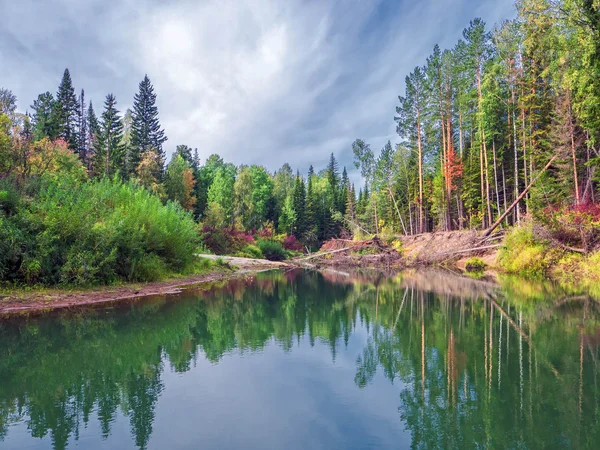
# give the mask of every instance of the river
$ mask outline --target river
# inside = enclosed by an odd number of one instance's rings
[[[508,278],[499,285],[437,272],[414,272],[391,275],[300,271],[277,271],[189,290],[177,295],[134,300],[115,307],[56,313],[36,318],[17,318],[0,322],[0,449],[79,449],[231,449],[544,448],[600,448],[600,397],[599,388],[600,304],[588,297],[558,291],[543,284]]]

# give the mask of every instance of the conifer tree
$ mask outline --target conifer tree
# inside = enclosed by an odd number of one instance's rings
[[[128,152],[129,160],[127,164],[129,172],[133,171],[139,163],[142,154],[151,149],[155,149],[163,162],[160,168],[161,174],[163,169],[165,156],[163,148],[163,144],[167,139],[160,125],[158,117],[158,109],[156,105],[156,100],[157,96],[154,92],[154,89],[147,75],[143,79],[139,84],[139,92],[134,95],[132,128],[131,133],[131,147]]]
[[[294,185],[293,200],[293,207],[296,219],[295,226],[295,231],[298,236],[302,236],[306,229],[306,193],[304,181],[301,176],[297,174]]]
[[[35,140],[39,140],[47,136],[50,140],[54,140],[58,137],[53,114],[55,100],[53,96],[50,92],[46,92],[38,96],[31,106],[33,113],[33,135]]]
[[[88,169],[92,169],[92,162],[95,158],[95,154],[98,148],[98,143],[99,137],[101,132],[99,122],[94,110],[92,102],[90,101],[87,111],[87,157],[85,163],[84,163]]]
[[[98,140],[98,147],[94,156],[94,164],[96,173],[111,176],[117,173],[123,173],[124,167],[124,149],[122,145],[123,129],[123,125],[116,106],[117,102],[113,94],[108,94],[105,101],[105,105],[100,126],[100,132]]]
[[[77,147],[77,151],[80,158],[83,162],[87,161],[88,155],[88,118],[85,109],[85,96],[83,88],[80,95],[78,104],[80,109],[78,115],[79,122],[78,124]]]
[[[196,172],[199,170],[200,166],[200,159],[199,155],[198,150],[199,149],[195,148],[193,153],[192,164],[192,169]]]
[[[54,104],[57,135],[62,138],[68,143],[69,147],[76,151],[78,146],[78,138],[77,129],[79,121],[79,113],[80,113],[78,101],[74,90],[69,70],[65,69],[56,97],[56,101]]]
[[[179,155],[192,167],[194,160],[193,162],[192,148],[186,145],[176,145],[175,155]]]

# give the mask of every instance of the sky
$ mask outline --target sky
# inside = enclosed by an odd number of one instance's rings
[[[230,0],[185,0],[164,2],[156,0],[0,0],[0,85],[16,93],[20,112],[26,111],[40,92],[55,93],[65,68],[69,68],[77,93],[83,88],[99,115],[106,94],[113,93],[122,112],[131,106],[139,82],[147,73],[156,90],[160,121],[168,138],[164,148],[169,155],[179,143],[198,149],[202,161],[214,152],[237,164],[263,164],[272,172],[286,162],[304,174],[311,163],[317,171],[324,167],[332,152],[354,179],[358,176],[353,166],[352,141],[361,137],[377,152],[387,141],[398,142],[393,119],[398,98],[404,91],[404,77],[418,65],[422,65],[436,43],[443,49],[453,47],[472,18],[481,17],[490,27],[515,15],[513,0]]]

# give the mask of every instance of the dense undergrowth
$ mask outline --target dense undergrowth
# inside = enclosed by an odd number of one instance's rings
[[[302,244],[292,235],[276,234],[271,226],[266,226],[259,231],[247,232],[234,227],[216,227],[208,225],[203,225],[200,235],[200,239],[204,250],[215,254],[228,255],[251,258],[266,259],[274,261],[281,261],[302,253]]]
[[[84,182],[69,176],[27,180],[25,184],[9,179],[0,180],[0,281],[13,284],[70,285],[108,284],[123,281],[154,281],[173,274],[190,272],[197,268],[198,261],[194,255],[198,242],[197,226],[190,214],[184,211],[178,203],[168,202],[164,205],[160,199],[135,183],[108,179]]]
[[[564,244],[560,244],[555,240],[544,237],[550,232],[546,229],[541,233],[536,231],[534,226],[529,225],[514,229],[507,235],[502,248],[498,255],[497,261],[500,267],[507,272],[531,278],[538,278],[547,277],[567,287],[582,289],[600,295],[600,249],[593,247],[587,253],[579,253],[571,250]],[[592,239],[593,233],[588,233],[586,237]]]

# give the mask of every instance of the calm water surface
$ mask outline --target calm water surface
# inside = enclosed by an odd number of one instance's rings
[[[73,448],[96,449],[237,449],[502,448],[600,448],[600,418],[599,371],[600,319],[598,303],[591,299],[548,290],[543,286],[507,279],[501,287],[432,272],[407,273],[392,277],[295,271],[270,273],[172,297],[141,300],[114,308],[0,322],[0,448],[56,449]]]

